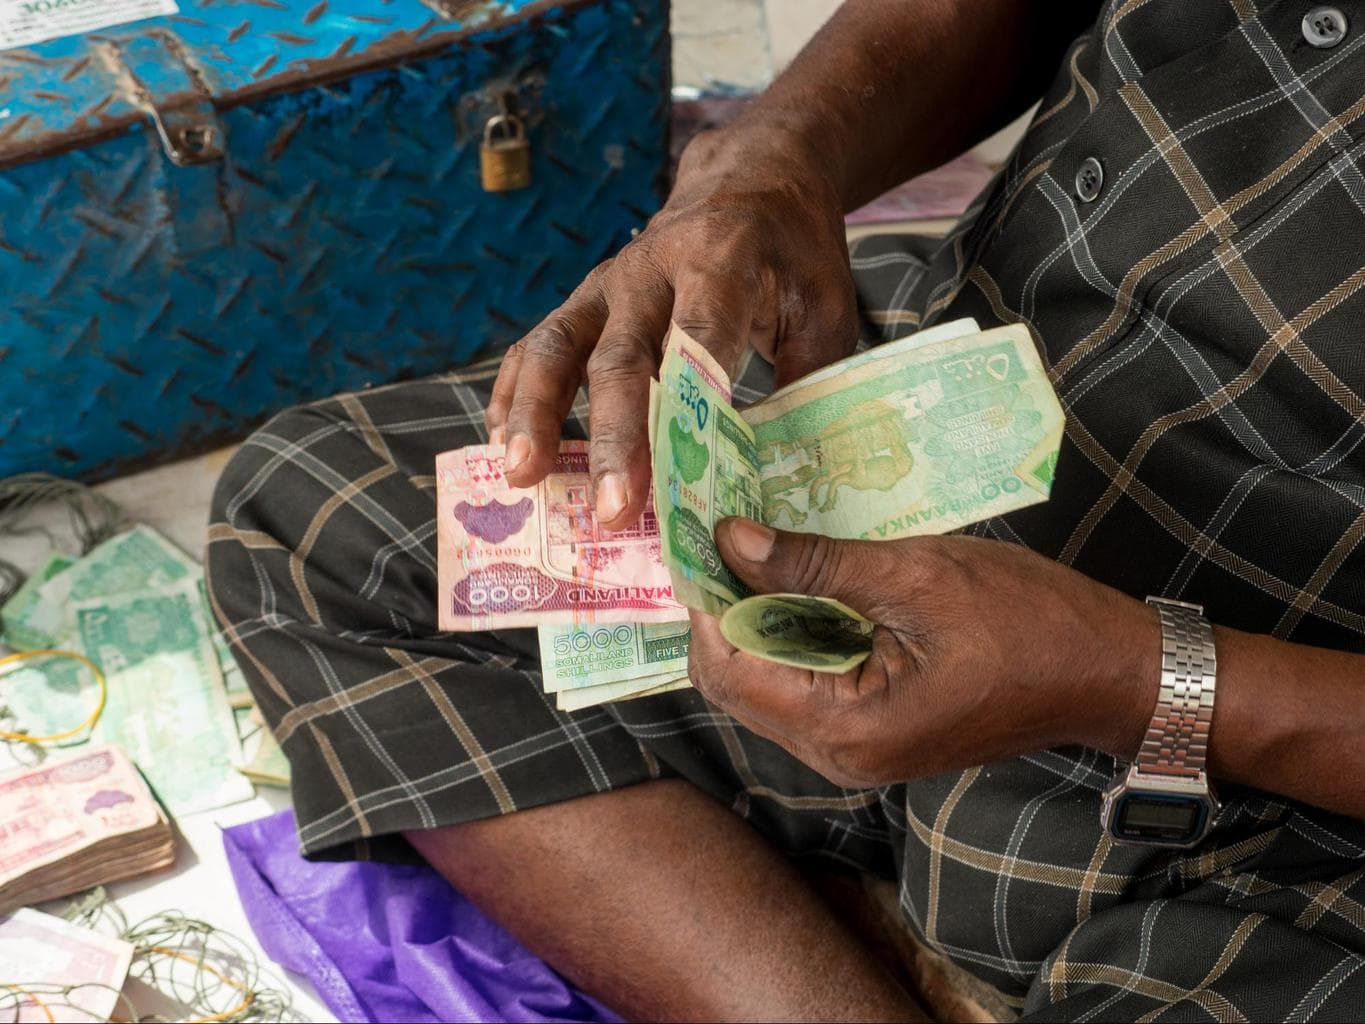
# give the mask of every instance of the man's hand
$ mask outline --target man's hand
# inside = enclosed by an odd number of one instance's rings
[[[675,188],[663,210],[616,258],[598,267],[564,304],[508,352],[485,417],[494,443],[506,443],[508,480],[522,487],[542,480],[556,452],[564,419],[581,384],[588,384],[590,449],[598,518],[607,528],[624,529],[640,514],[649,486],[646,420],[649,377],[656,369],[670,316],[680,323],[732,372],[743,345],[750,344],[776,365],[778,386],[852,352],[857,329],[842,215],[913,175],[943,163],[1007,122],[1040,94],[1072,37],[1092,20],[1097,0],[1068,10],[1062,23],[1040,0],[947,0],[910,4],[886,0],[848,0],[777,80],[726,129],[697,136],[684,153]]]
[[[755,732],[773,740],[840,786],[861,787],[930,775],[1069,743],[1082,743],[1128,758],[1136,751],[1155,703],[1160,644],[1156,614],[1145,605],[1024,548],[970,537],[924,537],[892,542],[846,541],[770,530],[749,520],[726,519],[717,528],[717,542],[728,565],[757,592],[796,592],[835,597],[875,623],[872,656],[855,670],[836,676],[777,665],[737,651],[723,639],[715,618],[693,611],[689,674],[700,692]]]
[[[506,354],[485,416],[493,441],[507,443],[507,478],[517,486],[530,486],[545,476],[558,449],[562,425],[580,384],[588,383],[590,455],[598,519],[608,528],[625,528],[639,516],[651,484],[646,419],[649,379],[656,374],[670,317],[704,346],[731,373],[747,343],[775,365],[778,386],[852,352],[856,339],[855,303],[839,196],[797,158],[781,159],[779,142],[761,143],[753,130],[735,139],[718,132],[697,137],[686,151],[676,187],[665,207],[619,255],[596,268],[570,298]]]

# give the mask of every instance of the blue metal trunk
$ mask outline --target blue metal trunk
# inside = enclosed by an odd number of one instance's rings
[[[476,353],[514,340],[567,295],[593,265],[619,248],[657,207],[666,172],[669,57],[667,0],[570,0],[564,3],[383,0],[187,0],[176,13],[0,52],[0,476],[36,469],[93,479],[228,440],[275,410],[312,397],[459,366]],[[524,120],[530,145],[531,186],[517,191],[487,193],[480,185],[480,148],[486,121],[508,108]]]

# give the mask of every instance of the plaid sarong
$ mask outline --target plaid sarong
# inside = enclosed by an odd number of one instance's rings
[[[481,414],[496,367],[486,363],[460,373],[348,395],[279,415],[246,443],[223,474],[207,551],[213,596],[262,708],[292,762],[301,842],[312,857],[406,857],[396,833],[487,816],[680,774],[729,806],[786,851],[898,879],[905,920],[926,943],[1000,989],[1015,1008],[1041,1019],[1356,1019],[1365,1011],[1365,825],[1256,791],[1231,791],[1215,832],[1198,850],[1175,853],[1112,845],[1097,820],[1113,760],[1090,749],[1063,749],[875,790],[842,791],[687,691],[563,715],[540,692],[533,632],[446,635],[435,630],[434,454],[485,440]],[[1310,4],[1245,0],[1114,0],[1071,49],[1023,144],[962,225],[940,244],[887,236],[864,239],[851,251],[869,343],[958,316],[1029,325],[1069,416],[1051,502],[973,527],[972,533],[1027,545],[1133,595],[1158,594],[1201,602],[1214,622],[1299,642],[1365,651],[1365,73],[1365,4],[1337,1],[1351,28],[1334,48],[1308,46],[1300,23]],[[735,393],[751,402],[768,387],[767,366],[752,358]],[[1082,202],[1076,175],[1091,157],[1103,171],[1096,196]],[[581,397],[566,434],[583,437],[586,406]]]

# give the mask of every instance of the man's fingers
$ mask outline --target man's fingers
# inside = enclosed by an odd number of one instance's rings
[[[882,621],[888,602],[903,601],[918,584],[900,546],[866,541],[836,540],[825,536],[776,530],[747,519],[732,517],[719,521],[715,533],[718,547],[727,565],[747,584],[759,593],[794,593],[830,597],[840,601],[874,621]]]
[[[726,641],[720,631],[717,617],[690,610],[689,676],[694,685],[705,697],[753,730],[788,747],[788,737],[799,735],[804,724],[808,725],[817,711],[819,697],[813,686],[811,672],[762,660],[737,650]]]
[[[590,461],[598,522],[608,529],[627,529],[641,515],[649,490],[651,476],[647,418],[650,381],[657,372],[662,341],[667,332],[673,292],[665,275],[651,266],[638,260],[618,267],[607,285],[611,311],[587,366],[589,413]]]
[[[693,265],[688,265],[678,271],[671,318],[691,337],[705,348],[727,372],[733,374],[740,356],[749,342],[754,312],[760,298],[758,291],[741,273],[726,275],[710,270],[699,270]]]
[[[851,271],[846,260],[835,269],[830,267],[830,276],[810,281],[789,296],[782,320],[784,330],[776,342],[774,387],[780,388],[819,368],[852,354],[856,346],[858,330],[856,298]]]
[[[606,321],[606,304],[601,292],[601,274],[595,271],[566,302],[518,343],[519,354],[505,382],[501,372],[495,387],[494,399],[511,394],[505,419],[500,423],[489,413],[490,428],[502,426],[507,452],[506,470],[509,481],[516,486],[530,486],[544,477],[558,452],[563,422],[582,379],[584,363]]]
[[[489,442],[493,444],[505,444],[506,423],[516,388],[525,343],[524,339],[508,349],[502,359],[485,414],[485,423],[489,433]]]

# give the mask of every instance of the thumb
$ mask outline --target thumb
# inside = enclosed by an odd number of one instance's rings
[[[749,519],[732,517],[719,521],[715,533],[717,545],[725,562],[739,578],[758,593],[790,593],[831,597],[864,614],[880,604],[882,592],[890,577],[900,576],[885,564],[885,556],[895,556],[890,550],[883,550],[877,566],[872,564],[871,542],[835,539],[820,535],[775,530]]]

